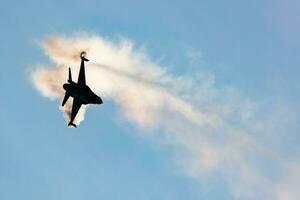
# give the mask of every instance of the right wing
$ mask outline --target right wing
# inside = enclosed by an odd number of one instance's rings
[[[73,125],[73,121],[75,118],[82,104],[80,100],[76,98],[73,98],[73,103],[72,108],[70,121],[69,125]]]
[[[62,104],[62,106],[64,106],[70,96],[71,95],[67,92],[66,91]]]

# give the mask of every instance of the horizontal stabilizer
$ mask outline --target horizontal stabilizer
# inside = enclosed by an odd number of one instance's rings
[[[87,58],[83,57],[80,58],[83,59],[83,60],[88,62],[89,60]]]
[[[86,54],[85,50],[84,52],[83,50],[80,54],[81,59],[84,61],[89,61],[86,57],[85,59]]]

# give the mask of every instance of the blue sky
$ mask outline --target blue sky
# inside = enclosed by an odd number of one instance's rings
[[[264,137],[257,137],[264,143],[270,143],[291,160],[295,159],[299,154],[299,105],[300,45],[299,13],[300,3],[292,0],[283,1],[257,0],[247,2],[235,0],[223,1],[211,1],[202,1],[68,1],[4,1],[0,9],[1,39],[0,51],[2,59],[0,78],[0,88],[3,94],[0,101],[0,199],[6,200],[23,199],[146,199],[234,199],[229,181],[214,175],[204,179],[191,176],[175,161],[176,154],[173,146],[159,143],[160,134],[144,134],[142,130],[123,117],[116,104],[108,100],[101,106],[88,109],[85,120],[77,130],[67,128],[57,100],[51,101],[38,93],[30,80],[29,73],[32,65],[50,62],[38,42],[45,36],[56,34],[69,35],[79,31],[101,35],[112,40],[120,36],[128,38],[138,46],[143,46],[151,59],[157,61],[175,76],[188,75],[201,72],[214,74],[217,88],[232,87],[243,97],[262,104],[262,110],[256,114],[258,119],[264,119],[272,115],[273,105],[282,104],[293,119],[282,116],[284,124],[277,118],[269,122],[268,126],[274,126],[281,130],[280,134],[272,139],[272,132]],[[272,164],[266,164],[262,167],[272,170]],[[189,52],[193,53],[195,61],[190,59]]]

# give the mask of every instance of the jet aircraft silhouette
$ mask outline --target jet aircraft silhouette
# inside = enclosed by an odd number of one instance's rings
[[[70,121],[67,126],[70,126],[77,127],[73,122],[82,104],[86,105],[89,104],[101,104],[103,103],[102,99],[98,96],[86,85],[85,70],[84,61],[88,62],[89,60],[85,57],[86,53],[85,52],[81,52],[80,56],[81,60],[80,71],[79,70],[78,80],[76,84],[73,80],[72,82],[71,68],[69,68],[69,72],[68,83],[63,84],[63,88],[66,90],[65,95],[62,104],[62,106],[64,106],[70,96],[73,97],[73,101],[71,114]]]

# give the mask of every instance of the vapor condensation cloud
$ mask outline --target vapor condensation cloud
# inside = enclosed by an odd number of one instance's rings
[[[142,132],[151,128],[157,129],[166,144],[173,146],[178,163],[188,175],[203,181],[215,176],[222,180],[235,199],[300,199],[300,194],[297,186],[300,175],[300,162],[294,159],[284,158],[284,154],[274,146],[264,142],[271,136],[276,137],[278,129],[272,129],[274,119],[284,116],[292,117],[291,112],[282,104],[274,105],[272,113],[259,114],[259,103],[241,96],[239,92],[228,87],[219,88],[215,86],[214,76],[210,74],[204,74],[197,76],[175,77],[157,63],[152,61],[142,49],[137,49],[130,40],[124,39],[117,41],[111,41],[100,36],[86,35],[65,37],[61,36],[46,37],[42,42],[45,52],[52,61],[48,64],[37,66],[31,75],[34,85],[41,94],[51,99],[62,99],[64,94],[62,84],[67,80],[67,68],[71,67],[74,81],[78,75],[79,52],[86,51],[90,61],[87,65],[86,75],[87,84],[99,95],[106,101],[114,101],[120,108],[120,112],[131,122],[137,125]],[[79,124],[84,118],[84,109],[82,109],[76,118],[75,123]],[[68,117],[71,107],[70,99],[63,110]],[[279,123],[275,125],[283,129],[289,126],[289,120],[285,123]]]

